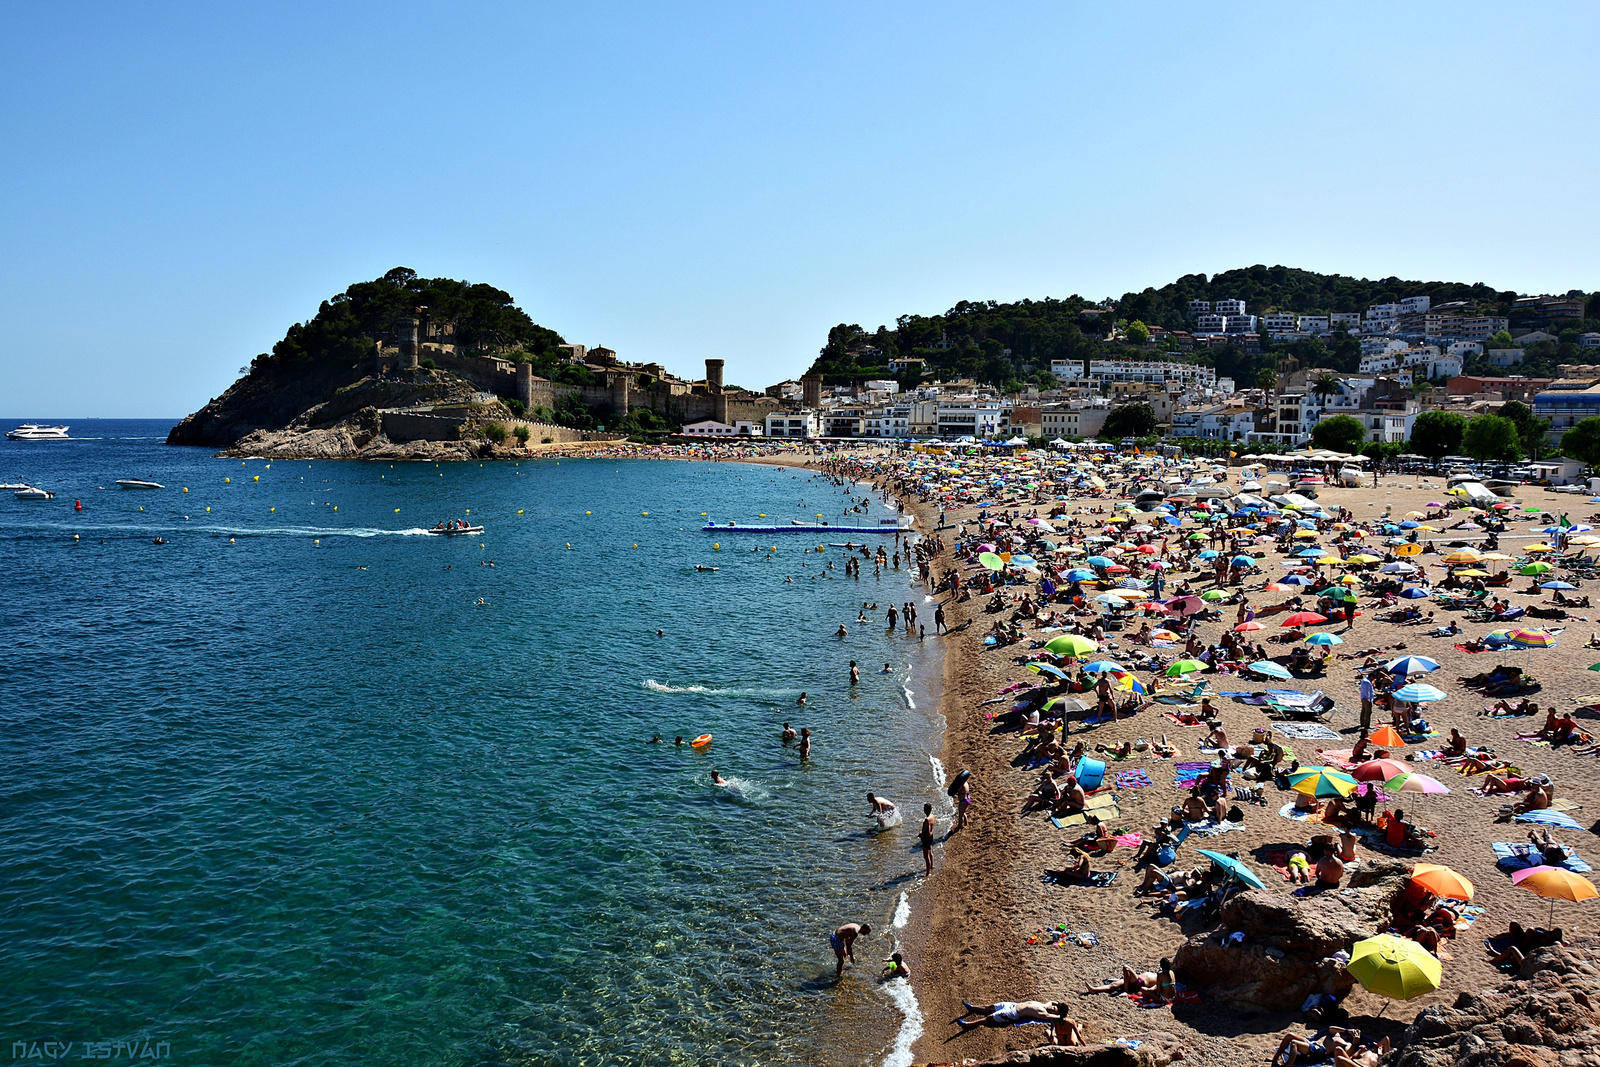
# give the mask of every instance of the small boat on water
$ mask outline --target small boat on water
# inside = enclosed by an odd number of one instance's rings
[[[27,486],[14,493],[15,498],[21,500],[45,500],[54,499],[55,494],[40,488]]]
[[[438,527],[428,529],[426,532],[431,535],[441,535],[445,536],[479,534],[483,533],[484,527],[480,525],[474,526]]]
[[[120,488],[134,490],[159,490],[165,488],[162,484],[152,481],[137,479],[119,479],[114,483]]]
[[[695,570],[701,572],[715,572],[720,568],[701,564],[695,565]]]
[[[30,488],[26,483],[0,483],[0,491],[8,491],[13,492]]]
[[[68,440],[68,425],[47,426],[36,424],[23,424],[11,431],[7,432],[6,437],[11,440]]]

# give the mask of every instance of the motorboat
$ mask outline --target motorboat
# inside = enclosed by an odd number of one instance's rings
[[[159,490],[165,488],[162,484],[152,481],[137,479],[119,479],[114,483],[122,489],[139,490]]]
[[[13,492],[30,488],[26,483],[0,483],[0,491],[6,491]]]
[[[67,440],[69,427],[65,425],[47,426],[36,424],[23,424],[5,435],[10,440]]]
[[[15,498],[21,500],[47,500],[55,498],[55,494],[46,490],[31,486],[27,486],[14,493]]]
[[[470,526],[440,527],[430,528],[426,532],[432,535],[467,535],[483,533],[484,527],[480,525]]]

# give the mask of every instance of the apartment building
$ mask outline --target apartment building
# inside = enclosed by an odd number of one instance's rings
[[[1088,405],[1048,405],[1040,410],[1040,434],[1046,438],[1071,437],[1089,438],[1097,436],[1102,428],[1111,408],[1107,401]]]
[[[800,409],[768,413],[765,422],[765,436],[784,438],[811,438],[820,436],[821,428],[817,411],[807,409]]]
[[[969,436],[977,438],[993,437],[1001,432],[1005,422],[1007,413],[1004,405],[995,398],[969,397],[940,398],[937,405],[936,434],[942,438]]]

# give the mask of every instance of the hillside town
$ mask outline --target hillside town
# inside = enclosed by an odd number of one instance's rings
[[[1290,449],[1306,445],[1319,421],[1348,415],[1365,426],[1367,442],[1393,445],[1409,442],[1417,417],[1427,410],[1447,410],[1468,417],[1494,413],[1515,400],[1549,423],[1545,434],[1552,449],[1579,420],[1600,415],[1600,332],[1585,332],[1567,340],[1598,363],[1561,363],[1556,376],[1534,377],[1517,373],[1530,347],[1563,338],[1563,325],[1584,323],[1585,300],[1578,296],[1519,297],[1513,317],[1477,314],[1462,301],[1433,305],[1427,295],[1369,307],[1363,312],[1300,315],[1280,312],[1249,314],[1244,299],[1189,302],[1190,331],[1144,327],[1137,341],[1120,334],[1125,358],[1051,361],[1053,382],[1006,392],[968,378],[914,381],[922,361],[906,358],[887,364],[896,377],[838,383],[814,374],[770,386],[763,392],[775,406],[764,418],[725,422],[710,418],[682,425],[687,437],[983,441],[1022,438],[1071,442],[1101,436],[1113,411],[1128,405],[1146,405],[1154,420],[1143,435],[1215,440],[1247,447]],[[1222,377],[1202,358],[1206,349],[1227,344],[1253,353],[1309,338],[1354,340],[1361,348],[1355,373],[1302,363],[1292,355],[1279,356],[1270,384]],[[1464,374],[1469,360],[1490,373]]]

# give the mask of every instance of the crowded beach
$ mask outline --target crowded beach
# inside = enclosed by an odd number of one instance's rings
[[[868,482],[908,503],[940,546],[918,562],[938,605],[937,637],[946,647],[946,766],[965,771],[963,820],[939,827],[944,866],[928,876],[934,899],[923,941],[908,956],[929,1021],[918,1059],[956,1062],[1054,1042],[1137,1046],[1155,1032],[1176,1037],[1191,1061],[1259,1055],[1260,1062],[1374,1064],[1400,1047],[1417,1012],[1520,974],[1532,958],[1580,941],[1589,924],[1595,795],[1589,759],[1600,754],[1600,628],[1586,592],[1600,565],[1600,502],[1528,486],[1490,505],[1447,487],[1443,473],[1341,479],[1335,462],[1312,500],[1267,467],[1102,449],[1073,453],[966,449],[834,457],[819,464],[833,476]]]

